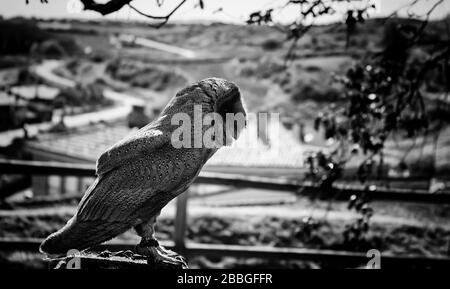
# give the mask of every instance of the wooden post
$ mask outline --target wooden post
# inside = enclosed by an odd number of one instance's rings
[[[187,220],[187,204],[189,189],[177,197],[176,206],[176,213],[174,225],[175,227],[174,238],[175,248],[182,251],[185,247],[185,235]]]
[[[49,190],[48,177],[46,176],[33,176],[32,179],[32,189],[35,196],[44,196],[49,194]]]
[[[82,194],[84,192],[83,183],[83,177],[78,177],[77,180],[77,186],[76,190],[78,194]]]
[[[64,176],[60,177],[60,193],[61,195],[65,195],[66,193],[66,178],[67,177]]]

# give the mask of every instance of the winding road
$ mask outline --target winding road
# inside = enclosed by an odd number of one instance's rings
[[[116,39],[119,41],[126,44],[132,44],[139,45],[144,47],[158,50],[162,51],[183,57],[188,59],[192,59],[197,56],[195,52],[191,50],[171,45],[141,37],[137,37],[133,35],[129,34],[122,34]]]
[[[82,126],[101,121],[112,121],[126,117],[134,105],[146,105],[142,99],[127,94],[114,91],[106,88],[103,92],[104,97],[113,101],[115,106],[98,111],[68,116],[64,118],[65,125],[70,128]],[[45,60],[44,62],[31,68],[31,71],[46,82],[58,88],[72,88],[76,87],[76,82],[72,80],[58,76],[53,71],[64,64],[64,61],[56,60]],[[32,136],[37,134],[43,130],[47,130],[60,120],[60,116],[54,116],[51,122],[32,124],[26,126],[29,135]],[[23,137],[24,132],[21,128],[0,133],[0,146],[8,146],[14,138]]]
[[[77,115],[67,116],[64,119],[64,123],[68,128],[83,126],[93,122],[117,120],[126,117],[134,105],[144,106],[145,102],[141,99],[134,96],[108,89],[103,90],[104,97],[114,102],[114,107],[92,112]],[[72,80],[56,75],[53,71],[60,66],[64,65],[64,61],[60,60],[44,60],[41,64],[31,67],[32,72],[47,83],[59,88],[76,88],[76,82]],[[135,44],[149,48],[163,51],[180,56],[187,59],[192,59],[198,57],[194,51],[163,43],[140,37],[125,34],[119,36],[118,40],[122,42]],[[54,116],[51,122],[32,124],[26,126],[29,136],[33,136],[37,134],[41,131],[47,130],[60,120],[60,116]],[[14,129],[0,133],[0,146],[6,146],[10,144],[13,139],[24,136],[24,130],[20,129]]]

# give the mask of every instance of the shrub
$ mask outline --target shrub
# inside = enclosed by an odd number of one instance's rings
[[[264,41],[263,41],[262,45],[261,45],[264,50],[269,51],[276,50],[282,47],[282,42],[279,41],[275,39],[268,39]]]
[[[76,53],[80,50],[72,38],[55,35],[41,29],[33,21],[21,19],[14,19],[12,20],[0,20],[0,54],[9,54],[13,55],[22,54],[28,54],[34,46],[37,48],[38,52],[41,45],[44,53],[48,50],[52,54],[47,56],[54,56],[55,53],[59,55],[62,49],[67,53],[72,54]]]
[[[114,78],[128,83],[133,86],[152,89],[157,91],[161,91],[171,87],[184,85],[186,83],[186,79],[182,76],[173,71],[163,69],[152,64],[146,64],[130,61],[115,60],[110,63],[109,64],[106,71]]]
[[[301,82],[297,82],[297,84],[292,89],[291,99],[296,102],[307,100],[313,100],[319,102],[326,102],[335,101],[339,98],[339,93],[336,89],[329,87],[323,87],[318,84],[310,83],[305,84]]]

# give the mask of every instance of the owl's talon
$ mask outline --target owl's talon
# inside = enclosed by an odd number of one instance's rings
[[[111,256],[124,257],[128,258],[132,258],[134,256],[134,252],[130,251],[131,250],[127,250],[125,251],[119,251],[111,254]]]
[[[98,257],[109,258],[112,254],[113,253],[107,250],[104,251],[99,253],[98,256]]]
[[[183,269],[189,268],[184,257],[183,257],[178,254],[174,252],[161,247],[162,246],[154,247],[143,247],[140,245],[136,246],[136,251],[138,254],[147,256],[147,261],[149,265],[163,264],[171,267],[175,267]]]
[[[161,255],[164,255],[174,259],[179,262],[181,262],[183,266],[188,267],[187,265],[187,261],[185,257],[171,250],[167,249],[162,246],[158,246],[157,250],[159,251]]]
[[[175,252],[166,249],[161,246],[157,247],[159,248],[156,248],[158,255],[156,258],[157,261],[162,261],[163,263],[167,263],[174,266],[184,269],[188,268],[188,266],[185,258]]]

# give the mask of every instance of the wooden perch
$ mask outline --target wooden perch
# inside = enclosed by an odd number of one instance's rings
[[[155,263],[153,262],[145,256],[135,254],[131,251],[110,252],[106,250],[100,253],[85,252],[77,253],[73,255],[59,258],[47,259],[49,269],[188,269],[165,263]]]

